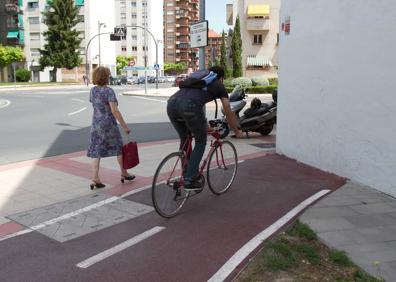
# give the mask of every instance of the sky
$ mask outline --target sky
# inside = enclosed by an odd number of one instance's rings
[[[231,0],[206,0],[205,5],[206,3],[206,19],[208,20],[209,24],[209,28],[212,29],[218,33],[221,33],[223,29],[227,32],[230,27],[230,26],[227,25],[226,20],[226,4],[234,2]]]

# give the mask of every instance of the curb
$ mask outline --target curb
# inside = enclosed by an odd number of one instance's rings
[[[0,91],[15,90],[27,89],[28,90],[29,88],[38,89],[51,89],[56,88],[71,87],[86,86],[85,84],[71,83],[72,84],[68,84],[54,85],[48,84],[38,85],[40,84],[34,85],[14,85],[4,86],[0,86]]]

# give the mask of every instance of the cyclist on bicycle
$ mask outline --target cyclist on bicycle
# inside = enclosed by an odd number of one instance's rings
[[[181,83],[177,92],[169,98],[167,106],[167,113],[170,120],[177,132],[180,138],[180,150],[187,139],[188,132],[192,133],[195,139],[195,145],[190,157],[187,169],[184,175],[184,186],[185,190],[192,191],[200,190],[203,188],[197,180],[199,170],[199,166],[205,150],[207,139],[207,131],[208,127],[204,109],[205,104],[214,100],[220,98],[228,123],[233,130],[236,137],[241,137],[242,133],[238,128],[238,120],[236,116],[232,111],[230,106],[228,94],[223,84],[224,76],[224,69],[218,66],[214,66],[208,70],[218,75],[206,88],[198,88],[188,84],[188,79]]]

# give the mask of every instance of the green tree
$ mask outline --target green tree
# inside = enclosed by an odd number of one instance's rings
[[[24,58],[24,54],[23,50],[19,47],[4,46],[0,45],[0,80],[1,80],[3,68],[9,65],[14,62],[22,61]]]
[[[40,67],[43,69],[48,66],[53,66],[54,75],[51,79],[56,81],[56,72],[58,68],[63,68],[72,69],[80,65],[82,60],[81,60],[79,51],[81,42],[78,31],[76,31],[75,26],[79,23],[78,14],[79,8],[75,6],[75,0],[53,0],[48,2],[48,8],[43,14],[43,21],[49,29],[43,33],[46,43],[43,50],[40,50]]]
[[[124,67],[128,66],[129,62],[135,57],[131,56],[124,56],[120,55],[116,57],[116,61],[117,75],[120,75]]]
[[[226,49],[225,34],[224,30],[223,29],[222,36],[221,49],[220,66],[224,69],[225,77],[226,78],[230,77],[229,76],[229,71],[227,61],[227,53]]]
[[[239,16],[238,14],[236,21],[234,31],[233,31],[231,47],[232,51],[233,69],[233,77],[240,77],[243,75],[242,70],[242,42],[240,30],[240,21]]]
[[[170,75],[174,75],[186,72],[187,68],[187,64],[185,62],[181,62],[176,64],[172,63],[168,64],[164,64],[164,70],[165,74]]]

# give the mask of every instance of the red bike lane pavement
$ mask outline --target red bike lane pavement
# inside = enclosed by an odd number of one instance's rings
[[[213,195],[207,188],[200,194],[188,200],[179,215],[171,219],[165,219],[152,212],[133,219],[61,244],[39,233],[34,232],[0,242],[0,281],[207,281],[246,243],[312,195],[324,189],[334,190],[345,183],[345,179],[318,170],[278,155],[268,155],[263,157],[244,161],[239,164],[238,174],[232,187],[226,194],[219,196]],[[76,266],[81,262],[155,227],[164,228],[151,236],[117,253],[84,268]],[[148,189],[126,197],[126,199],[151,206],[151,191]],[[226,280],[232,279],[243,267],[243,263],[232,269]],[[255,252],[251,252],[248,257],[243,258],[244,263]]]

